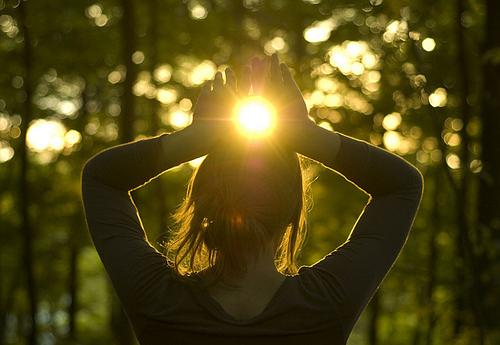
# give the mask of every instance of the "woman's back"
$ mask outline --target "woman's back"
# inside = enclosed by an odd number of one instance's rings
[[[338,134],[341,139],[341,147],[337,156],[324,163],[334,168],[369,193],[371,198],[346,242],[315,265],[301,268],[298,275],[287,277],[279,288],[272,284],[267,291],[253,291],[251,295],[263,294],[254,308],[249,297],[233,306],[232,302],[245,294],[222,295],[215,290],[212,297],[202,284],[190,284],[177,277],[163,255],[157,252],[148,243],[128,191],[133,188],[131,181],[147,181],[156,174],[155,169],[163,169],[171,164],[167,155],[162,152],[161,140],[175,140],[167,135],[122,146],[120,150],[129,151],[127,155],[141,160],[128,169],[126,174],[122,169],[123,152],[110,150],[91,160],[85,170],[82,180],[84,201],[89,228],[96,247],[131,320],[137,335],[143,344],[156,344],[181,334],[186,337],[214,337],[222,339],[239,337],[238,343],[243,344],[246,339],[283,337],[289,339],[324,339],[327,344],[343,344],[364,307],[395,260],[406,238],[414,218],[422,194],[422,180],[418,171],[399,158],[366,143]],[[245,320],[237,320],[241,316],[255,316]],[[164,160],[158,168],[158,156]],[[187,341],[174,344],[192,344]]]
[[[211,340],[215,342],[245,344],[258,343],[280,344],[285,341],[314,341],[314,344],[344,344],[348,333],[344,328],[339,310],[328,296],[323,294],[327,287],[307,269],[299,275],[285,277],[272,296],[266,302],[262,296],[267,295],[272,291],[252,291],[248,294],[239,292],[222,297],[223,302],[236,303],[224,306],[209,291],[192,282],[179,281],[174,276],[173,281],[164,280],[165,288],[157,288],[159,295],[151,297],[151,306],[143,302],[140,312],[136,311],[131,319],[135,327],[139,326],[143,331],[136,333],[141,344],[164,344],[166,339],[179,338],[171,344],[195,344],[194,340]],[[161,294],[167,291],[172,296],[173,300]],[[259,308],[251,306],[264,302]]]
[[[260,277],[253,279],[248,279],[239,283],[239,287],[235,288],[220,284],[206,288],[209,296],[209,297],[219,304],[222,309],[230,316],[237,320],[247,320],[255,317],[261,314],[272,301],[274,297],[279,291],[287,277],[277,273],[278,276],[268,277]]]

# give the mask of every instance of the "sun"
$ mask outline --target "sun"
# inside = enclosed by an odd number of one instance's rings
[[[272,131],[275,125],[275,112],[272,105],[262,97],[248,97],[239,102],[236,107],[235,118],[238,128],[243,135],[251,137],[261,137],[269,135]]]

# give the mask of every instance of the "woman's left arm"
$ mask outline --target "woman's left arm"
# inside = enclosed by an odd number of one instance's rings
[[[208,146],[200,136],[198,131],[190,126],[182,130],[175,132],[116,146],[101,152],[89,160],[83,169],[82,182],[90,179],[110,187],[127,192],[137,188],[147,183],[169,169],[182,163],[204,155],[208,153]]]
[[[208,84],[203,87],[194,110],[193,123],[185,129],[173,133],[116,146],[102,152],[90,159],[84,167],[82,177],[82,196],[88,228],[95,246],[117,293],[128,311],[137,311],[139,307],[143,308],[150,303],[154,304],[158,302],[154,299],[155,293],[161,293],[162,282],[170,276],[165,257],[149,243],[136,207],[129,192],[147,183],[169,169],[182,163],[207,154],[227,132],[224,122],[214,120],[214,116],[225,116],[221,110],[230,109],[220,96],[226,94],[222,79],[222,75],[218,72],[214,84],[214,91]],[[231,73],[225,77],[231,81]]]
[[[82,195],[87,223],[93,242],[117,293],[129,313],[148,306],[152,296],[151,291],[158,291],[161,284],[169,275],[165,257],[149,243],[136,207],[129,192],[148,182],[170,168],[208,153],[197,133],[189,127],[180,131],[113,147],[98,154],[89,160],[83,169],[82,180]]]

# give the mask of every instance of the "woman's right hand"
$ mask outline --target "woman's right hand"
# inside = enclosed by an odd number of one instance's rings
[[[255,58],[252,62],[252,85],[255,93],[259,94],[264,97],[274,105],[277,115],[277,124],[274,135],[278,141],[283,143],[294,151],[300,152],[301,143],[305,140],[310,140],[310,134],[320,127],[308,116],[308,110],[300,90],[292,76],[287,65],[283,63],[280,64],[277,54],[273,54],[271,58],[261,59]]]

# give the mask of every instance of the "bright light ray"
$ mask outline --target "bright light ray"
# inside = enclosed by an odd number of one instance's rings
[[[269,135],[272,131],[275,125],[275,112],[271,104],[261,97],[249,97],[238,103],[235,113],[237,125],[240,131],[245,135],[251,137],[261,137]]]

